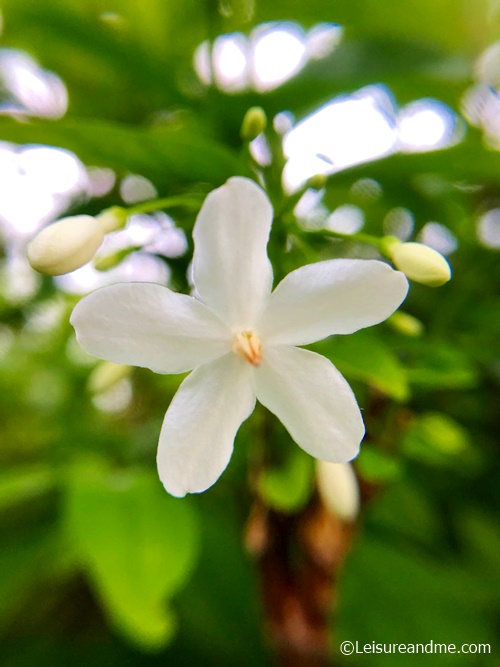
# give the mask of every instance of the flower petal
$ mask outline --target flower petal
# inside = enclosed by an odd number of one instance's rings
[[[123,364],[146,367],[158,373],[178,373],[185,372],[201,364],[226,354],[231,347],[230,332],[207,307],[192,297],[176,293],[161,285],[144,283],[114,284],[98,290],[83,298],[74,309],[70,320],[76,331],[77,339],[81,346],[91,354],[105,360]]]
[[[194,283],[201,298],[229,327],[241,330],[253,326],[272,287],[272,269],[266,250],[273,214],[271,205],[265,193],[252,181],[245,178],[235,177],[228,180],[226,184],[209,194],[200,211],[193,232],[195,245],[194,262]]]
[[[347,382],[331,362],[324,357],[310,351],[288,346],[265,348],[263,364],[256,371],[256,391],[258,400],[281,420],[297,444],[310,454],[318,459],[336,462],[346,462],[355,457],[364,434],[364,427],[360,411],[353,393]]]
[[[306,345],[334,334],[347,334],[380,323],[395,311],[407,294],[408,282],[403,273],[394,270],[386,263],[375,260],[345,259],[334,259],[304,266],[288,274],[276,288],[270,298],[259,329],[262,339],[275,344]]]
[[[227,465],[232,454],[234,438],[240,425],[252,412],[255,406],[255,393],[253,385],[253,369],[250,364],[230,353],[195,370],[184,381],[173,399],[165,416],[160,436],[157,460],[160,479],[168,492],[175,496],[182,497],[187,493],[202,492],[215,483]]]

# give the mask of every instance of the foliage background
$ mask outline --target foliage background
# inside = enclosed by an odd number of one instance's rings
[[[26,241],[3,231],[0,348],[0,663],[6,666],[87,664],[264,665],[272,661],[264,636],[257,567],[244,549],[242,537],[253,499],[247,487],[248,461],[254,448],[266,443],[261,426],[269,417],[262,410],[241,428],[231,466],[208,493],[178,501],[166,496],[156,478],[154,456],[163,413],[180,380],[135,369],[131,377],[133,396],[125,410],[101,410],[86,387],[93,362],[77,351],[67,319],[77,297],[65,294],[51,279],[44,279],[26,297],[12,296],[13,249]],[[380,236],[385,215],[396,207],[407,207],[415,218],[415,235],[431,219],[452,231],[459,244],[450,259],[455,276],[447,286],[434,290],[414,284],[403,309],[422,320],[426,333],[413,339],[386,324],[343,340],[329,339],[320,348],[346,374],[364,408],[369,436],[356,466],[361,479],[377,492],[365,509],[340,581],[334,645],[342,641],[492,643],[492,656],[426,656],[426,664],[495,665],[500,563],[497,429],[499,364],[498,249],[485,245],[476,229],[481,215],[499,206],[500,157],[482,128],[467,126],[463,141],[440,151],[398,154],[340,171],[328,179],[324,200],[330,209],[353,203],[364,210],[366,231]],[[321,0],[225,1],[113,0],[1,0],[4,23],[0,55],[18,48],[61,77],[68,89],[69,109],[62,118],[10,117],[8,88],[4,89],[0,139],[17,144],[47,144],[71,150],[87,165],[114,169],[118,184],[102,198],[74,197],[67,210],[92,214],[120,201],[119,180],[131,173],[148,177],[160,195],[206,191],[249,169],[238,132],[247,107],[261,104],[270,118],[287,109],[298,121],[337,95],[352,93],[369,84],[386,84],[399,106],[421,98],[436,97],[461,116],[464,95],[477,81],[477,59],[499,36],[500,14],[496,2],[457,0]],[[345,29],[344,39],[331,55],[310,63],[286,83],[269,92],[244,91],[233,95],[198,82],[192,67],[193,52],[203,40],[239,30],[246,34],[265,21],[295,21],[305,29],[322,22],[340,23]],[[311,464],[303,464],[297,478],[289,474],[292,443],[272,420],[273,441],[285,473],[264,499],[288,512],[299,511],[309,492],[298,498],[297,486],[312,487]],[[363,251],[359,246],[315,237],[307,252],[278,228],[272,242],[278,273],[318,259]],[[187,291],[188,254],[168,260],[173,286]],[[375,200],[359,198],[352,186],[362,178],[375,179],[383,193]],[[342,659],[346,665],[383,664],[387,657],[359,655]],[[267,170],[272,196],[279,203],[279,159]],[[196,212],[180,210],[171,214],[188,235]]]

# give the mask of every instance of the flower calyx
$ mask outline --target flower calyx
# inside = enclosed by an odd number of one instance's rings
[[[113,206],[102,211],[96,217],[96,219],[103,229],[104,233],[107,233],[119,230],[125,227],[128,217],[128,213],[125,208],[118,206]]]

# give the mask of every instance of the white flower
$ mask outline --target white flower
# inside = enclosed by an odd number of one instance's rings
[[[229,462],[237,429],[254,410],[256,398],[282,421],[297,444],[314,457],[335,462],[346,462],[356,455],[365,429],[352,389],[330,361],[316,353],[298,348],[333,334],[347,334],[383,321],[399,306],[409,289],[406,277],[381,261],[337,259],[310,264],[290,273],[271,294],[273,273],[266,251],[272,220],[272,208],[265,193],[251,180],[235,177],[206,197],[194,228],[194,282],[201,300],[174,292],[158,284],[117,284],[92,292],[75,307],[71,319],[79,342],[90,354],[115,363],[146,367],[158,373],[181,373],[195,369],[183,382],[168,409],[161,430],[157,460],[160,477],[167,491],[176,496],[205,490],[217,480]]]

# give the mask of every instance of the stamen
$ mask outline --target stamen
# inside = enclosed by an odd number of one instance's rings
[[[254,366],[259,366],[262,361],[262,345],[257,335],[252,331],[244,331],[236,334],[233,344],[233,351],[241,356]]]

